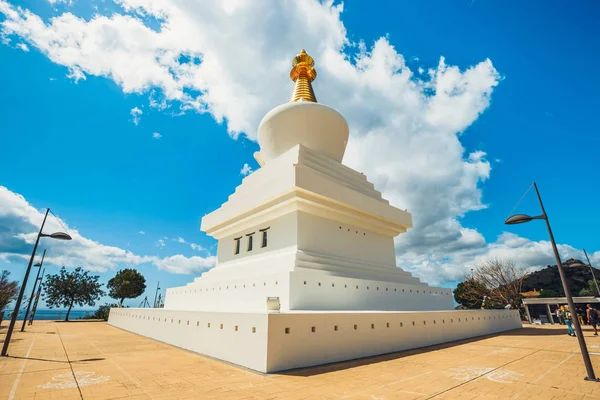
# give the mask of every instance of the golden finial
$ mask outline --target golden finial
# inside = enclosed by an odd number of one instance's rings
[[[290,72],[290,77],[295,83],[294,90],[290,100],[292,102],[302,101],[317,102],[311,83],[316,78],[317,74],[316,70],[313,68],[314,64],[314,59],[306,53],[306,52],[303,48],[300,53],[293,59],[292,63],[293,67]]]

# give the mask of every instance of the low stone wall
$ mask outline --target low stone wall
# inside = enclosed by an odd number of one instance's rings
[[[112,308],[108,324],[163,342],[262,372],[274,372],[388,353],[481,336],[519,328],[521,323],[517,310],[432,311],[426,312],[333,312],[303,311],[284,313],[239,313],[184,311],[157,309]]]

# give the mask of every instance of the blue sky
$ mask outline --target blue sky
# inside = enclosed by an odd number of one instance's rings
[[[0,1],[0,21],[4,39],[0,49],[0,184],[37,209],[49,207],[85,239],[159,260],[175,256],[207,258],[215,254],[215,241],[198,230],[202,216],[220,206],[244,177],[240,172],[245,163],[256,169],[252,155],[257,149],[255,127],[267,110],[287,100],[293,86],[287,77],[290,60],[302,46],[315,58],[319,77],[314,84],[318,99],[344,113],[359,144],[380,128],[395,140],[399,154],[412,133],[396,134],[388,120],[391,113],[418,112],[423,105],[399,104],[392,110],[389,96],[376,77],[364,75],[371,85],[354,105],[340,93],[355,88],[335,75],[339,69],[327,54],[342,54],[356,67],[362,41],[371,66],[382,60],[375,57],[375,44],[404,61],[400,74],[410,69],[416,79],[439,67],[440,57],[460,71],[465,98],[448,103],[452,115],[466,115],[455,124],[433,132],[449,139],[448,147],[421,148],[420,181],[412,182],[414,171],[403,178],[404,167],[390,161],[389,168],[382,168],[385,161],[366,146],[356,144],[347,163],[362,170],[400,208],[420,211],[417,198],[432,201],[420,215],[433,223],[420,227],[415,214],[415,234],[398,242],[399,265],[432,282],[451,287],[471,264],[486,256],[505,256],[525,267],[541,267],[552,261],[544,225],[535,223],[508,228],[501,224],[532,181],[537,180],[564,257],[600,251],[595,234],[600,218],[594,209],[599,190],[594,186],[600,167],[596,154],[600,140],[595,122],[599,106],[600,81],[597,77],[600,5],[596,2],[533,1],[523,2],[461,1],[394,1],[374,7],[367,1],[344,1],[342,12],[331,12],[327,3],[308,13],[314,21],[309,33],[290,21],[302,20],[304,10],[287,4],[273,10],[263,3],[253,11],[269,20],[257,31],[242,32],[257,15],[225,12],[236,24],[215,17],[213,30],[202,18],[202,4],[193,9],[185,21],[198,30],[198,48],[193,34],[189,45],[177,43],[177,27],[164,25],[183,17],[164,3],[163,15],[155,15],[132,0],[90,2],[86,1]],[[223,67],[194,72],[197,86],[188,82],[190,64],[178,57],[177,67],[186,69],[172,80],[146,69],[147,44],[128,47],[139,38],[135,30],[115,17],[134,18],[159,35],[171,30],[159,52],[197,52],[200,63],[215,60]],[[150,300],[158,280],[163,288],[186,284],[202,271],[198,266],[181,275],[150,260],[134,262],[147,279]],[[445,165],[457,165],[457,182],[466,182],[470,165],[482,170],[461,189],[446,187],[427,177],[427,164],[445,160],[457,145],[463,147]],[[12,249],[0,242],[0,267],[21,280],[24,268],[23,249]],[[250,82],[241,70],[250,60],[241,55],[249,47],[259,55],[255,81]],[[210,47],[211,40],[226,35],[244,38],[227,49]],[[12,15],[19,6],[39,16],[45,25]],[[116,31],[92,30],[91,21],[102,15]],[[517,211],[538,213],[535,198],[531,192]],[[125,263],[107,264],[106,271],[99,272],[104,283]],[[62,261],[72,268],[90,259],[75,255]],[[50,17],[64,17],[66,12],[81,17],[53,25]],[[15,232],[9,218],[0,220],[0,231]],[[434,192],[449,204],[438,214]],[[16,212],[0,199],[0,216]],[[211,95],[198,103],[188,101],[204,91]],[[484,159],[467,162],[474,152],[486,152]],[[482,72],[474,78],[466,72],[479,64]],[[129,59],[113,52],[120,46],[128,50]],[[93,47],[77,45],[94,34]],[[143,110],[136,125],[131,109]],[[363,102],[375,106],[362,117]],[[420,93],[427,96],[432,87],[422,84]],[[47,272],[57,271],[58,265],[48,264]],[[498,240],[505,231],[516,235]],[[367,119],[385,121],[368,126]],[[386,169],[392,178],[378,177]],[[125,303],[138,306],[142,298]],[[53,43],[50,33],[62,37]],[[400,88],[391,98],[403,96]],[[412,188],[410,197],[401,189]],[[126,73],[129,61],[134,72]],[[600,252],[592,259],[600,263]]]

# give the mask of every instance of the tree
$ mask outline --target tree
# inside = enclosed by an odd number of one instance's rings
[[[594,280],[589,280],[588,283],[588,288],[584,288],[579,291],[578,295],[582,297],[589,296],[596,296],[598,293]]]
[[[94,306],[96,301],[105,294],[101,287],[102,286],[98,281],[100,276],[92,276],[80,266],[70,273],[63,266],[58,274],[47,276],[46,281],[43,285],[45,290],[45,297],[46,303],[50,308],[59,307],[69,307],[64,321],[68,321],[69,315],[73,305],[84,306],[82,305]]]
[[[482,301],[486,290],[485,286],[482,285],[478,282],[471,278],[459,283],[454,291],[454,298],[456,302],[460,304],[464,307],[468,309],[477,309],[481,308]],[[486,301],[486,307],[489,307],[488,303]]]
[[[125,269],[119,271],[114,277],[108,281],[107,287],[109,290],[109,296],[120,301],[121,307],[125,298],[135,298],[143,294],[146,288],[145,279],[136,269]]]
[[[4,269],[0,275],[0,322],[1,324],[4,315],[4,311],[6,307],[12,300],[16,298],[19,290],[19,285],[17,281],[10,281],[9,278],[10,272]]]
[[[98,310],[93,314],[92,318],[97,319],[102,319],[106,321],[108,321],[109,314],[111,308],[117,307],[120,305],[116,304],[104,304],[106,305],[99,306]]]
[[[513,262],[495,258],[486,260],[476,266],[473,273],[472,278],[481,285],[483,285],[491,301],[499,306],[503,306],[512,302],[519,309],[522,305],[522,296],[521,296],[523,281],[526,276],[523,270],[517,268]]]
[[[551,289],[541,289],[541,293],[539,297],[542,298],[550,298],[559,297],[559,293]]]

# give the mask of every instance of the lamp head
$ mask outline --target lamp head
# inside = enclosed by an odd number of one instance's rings
[[[39,236],[44,237],[48,237],[59,240],[72,240],[72,238],[69,234],[62,232],[56,232],[48,235],[46,234],[42,234]]]
[[[545,219],[545,215],[535,216],[531,216],[524,214],[515,214],[505,220],[505,224],[508,225],[519,224],[528,222],[535,219]]]

